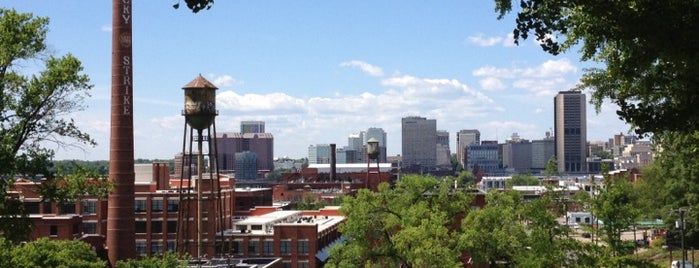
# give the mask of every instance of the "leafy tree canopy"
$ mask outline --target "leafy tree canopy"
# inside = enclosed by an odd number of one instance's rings
[[[42,147],[47,141],[62,146],[71,146],[83,144],[94,145],[95,143],[88,134],[80,131],[69,114],[83,109],[82,100],[89,95],[91,87],[88,76],[80,73],[83,69],[81,62],[70,54],[60,57],[48,55],[45,42],[48,22],[47,18],[35,17],[31,14],[22,14],[15,11],[0,8],[0,73],[0,164],[0,178],[9,178],[16,174],[32,177],[37,174],[48,174],[53,150]],[[44,70],[32,75],[23,74],[20,69],[30,62],[43,62]],[[77,143],[67,143],[66,138]]]
[[[202,10],[206,9],[207,10],[211,8],[213,6],[214,0],[184,0],[184,1],[187,6],[192,12],[197,13]],[[173,8],[178,9],[180,5],[180,4],[179,0],[175,5],[174,3]]]
[[[100,260],[96,253],[91,248],[89,244],[80,241],[62,240],[50,240],[47,238],[42,238],[25,244],[6,248],[7,244],[1,245],[0,254],[3,258],[0,261],[3,267],[65,267],[98,268],[107,267],[105,261]],[[0,237],[0,244],[4,242]],[[10,249],[9,253],[5,250]]]
[[[340,226],[340,230],[347,239],[344,243],[332,248],[328,267],[365,267],[366,265],[380,267],[461,267],[460,257],[462,252],[457,248],[458,238],[456,234],[458,226],[454,221],[466,214],[470,208],[472,199],[465,192],[453,191],[449,180],[439,180],[433,177],[425,177],[414,175],[405,175],[393,188],[385,183],[380,184],[377,193],[363,189],[354,198],[345,198],[341,211],[348,219]]]
[[[513,2],[519,2],[514,37],[517,41],[525,39],[532,35],[540,42],[543,50],[554,55],[574,47],[580,47],[581,59],[601,62],[604,67],[587,69],[577,90],[592,89],[592,101],[599,110],[604,99],[608,99],[619,106],[617,113],[620,118],[631,124],[638,135],[668,131],[692,132],[699,129],[699,99],[695,91],[699,86],[699,51],[695,50],[698,42],[699,22],[695,17],[699,12],[699,1],[617,1],[583,0],[560,1],[554,0],[495,0],[500,19],[513,10]]]

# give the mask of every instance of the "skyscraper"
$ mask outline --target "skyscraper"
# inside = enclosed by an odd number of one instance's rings
[[[273,158],[273,135],[270,133],[229,133],[223,132],[217,134],[217,156],[219,170],[225,173],[235,170],[236,166],[236,153],[247,151],[256,154],[257,167],[258,171],[270,171],[274,169]]]
[[[265,122],[263,121],[241,121],[241,125],[240,123],[241,128],[240,132],[245,134],[246,133],[265,133]]]
[[[315,145],[309,145],[308,150],[308,164],[330,164],[330,157],[331,151],[330,144],[317,144]]]
[[[562,173],[583,173],[587,172],[587,166],[586,162],[587,154],[586,123],[586,96],[580,92],[572,91],[562,91],[557,94],[554,99],[554,122],[555,144],[555,150],[558,167],[558,171]]]
[[[475,129],[462,129],[457,133],[456,137],[456,141],[457,145],[456,150],[457,158],[462,167],[466,168],[467,158],[467,149],[469,144],[480,144],[480,134],[479,130]]]
[[[442,166],[446,166],[450,165],[451,161],[451,157],[449,137],[449,133],[444,130],[438,130],[436,134],[436,142],[437,144],[436,151],[437,149],[436,156],[437,165]]]
[[[426,166],[435,166],[437,162],[436,151],[437,146],[436,139],[437,135],[436,124],[436,119],[427,119],[423,117],[413,116],[402,118],[402,148],[403,166],[417,165]]]

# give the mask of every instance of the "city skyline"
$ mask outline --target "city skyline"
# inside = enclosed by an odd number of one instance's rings
[[[275,157],[305,158],[309,144],[344,144],[349,133],[372,127],[384,128],[388,137],[387,151],[389,155],[401,154],[401,117],[420,116],[437,120],[437,129],[449,131],[451,152],[456,152],[455,133],[462,129],[479,129],[483,140],[504,140],[515,132],[527,139],[540,139],[554,126],[552,97],[558,92],[572,88],[579,79],[583,69],[594,65],[578,62],[578,54],[573,52],[554,57],[543,52],[532,39],[514,47],[511,37],[514,20],[512,14],[499,22],[492,2],[451,1],[437,4],[398,1],[376,3],[347,2],[343,3],[258,3],[216,2],[212,9],[193,14],[186,9],[173,10],[170,3],[133,2],[134,101],[135,158],[168,159],[178,153],[184,123],[182,86],[200,73],[217,86],[218,132],[238,131],[240,121],[265,121],[267,132],[275,136]],[[47,44],[55,56],[71,53],[81,60],[94,85],[92,97],[85,100],[87,109],[74,115],[77,125],[97,140],[99,146],[85,149],[49,147],[57,150],[56,159],[106,160],[109,155],[109,106],[111,43],[111,4],[98,1],[72,3],[0,0],[4,7],[49,17]],[[615,134],[627,132],[628,126],[618,119],[613,106],[605,104],[599,116],[588,103],[588,141],[605,141]],[[41,69],[28,62],[21,71],[35,72]]]

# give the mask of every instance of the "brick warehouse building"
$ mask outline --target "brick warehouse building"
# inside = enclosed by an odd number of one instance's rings
[[[284,267],[318,267],[327,257],[327,251],[320,260],[316,254],[340,237],[336,227],[345,219],[339,216],[338,208],[329,208],[317,211],[285,211],[269,206],[250,209],[250,207],[271,204],[271,189],[235,189],[235,181],[225,176],[220,176],[222,221],[216,221],[214,199],[204,193],[204,253],[209,256],[280,258]],[[135,241],[137,255],[153,255],[168,251],[174,251],[177,246],[193,256],[196,252],[196,203],[187,206],[185,202],[181,203],[178,191],[180,180],[170,180],[169,167],[162,162],[151,165],[137,165],[135,189]],[[41,201],[38,189],[41,183],[20,179],[15,182],[10,193],[20,198],[25,205],[32,227],[31,239],[46,237],[53,239],[82,240],[93,245],[100,256],[104,254],[107,214],[107,201],[88,197],[76,202],[68,202],[60,207],[55,203]],[[286,215],[285,221],[273,220],[264,224],[272,231],[260,233],[257,226],[244,227],[250,232],[241,232],[241,224],[258,219],[278,219],[279,215]],[[241,206],[242,211],[235,211],[237,200],[236,191],[241,193]],[[188,221],[178,222],[178,216],[185,209]],[[193,191],[185,191],[184,201],[187,194],[197,196]],[[204,184],[205,188],[211,190],[211,185]],[[187,186],[187,180],[182,180],[183,186]]]

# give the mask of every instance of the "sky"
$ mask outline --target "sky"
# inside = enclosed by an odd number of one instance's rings
[[[586,68],[599,65],[582,61],[575,50],[556,56],[544,53],[534,39],[523,40],[516,46],[512,37],[515,15],[511,14],[498,21],[494,1],[449,0],[436,2],[404,0],[362,1],[216,1],[211,9],[194,14],[181,3],[179,10],[172,7],[176,0],[133,2],[134,120],[134,157],[146,159],[169,159],[182,150],[184,93],[181,88],[200,74],[217,86],[217,104],[216,132],[240,132],[240,121],[259,120],[266,122],[266,131],[274,135],[274,157],[307,158],[309,145],[335,143],[339,147],[346,146],[348,136],[374,126],[387,131],[387,155],[401,154],[401,117],[419,116],[437,120],[437,129],[449,131],[452,153],[456,142],[455,133],[462,129],[479,129],[482,140],[496,140],[503,142],[516,132],[523,139],[540,139],[553,128],[553,98],[557,92],[571,89],[576,85]],[[93,87],[85,109],[71,115],[79,127],[91,135],[99,144],[94,147],[61,147],[51,144],[46,146],[56,150],[56,159],[105,160],[109,159],[111,68],[111,1],[0,1],[0,7],[50,18],[47,43],[53,56],[72,54],[81,60]],[[628,133],[629,127],[615,115],[616,105],[605,103],[598,114],[592,105],[587,106],[588,141],[606,141],[615,134]]]

